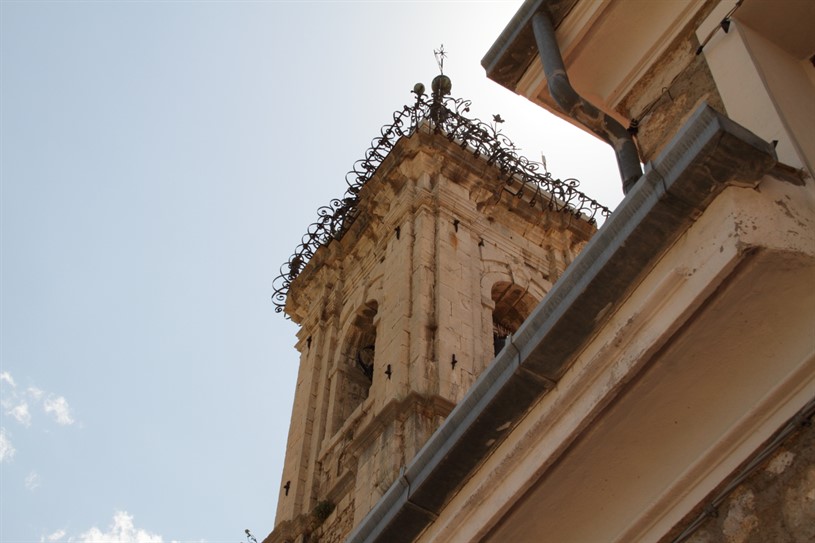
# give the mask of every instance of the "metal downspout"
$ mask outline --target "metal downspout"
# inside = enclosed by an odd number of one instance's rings
[[[597,136],[611,145],[615,152],[625,195],[642,175],[638,152],[635,144],[627,129],[613,118],[603,112],[580,96],[574,89],[569,80],[555,35],[555,31],[550,17],[547,12],[539,11],[532,18],[533,31],[551,96],[564,113],[582,124]]]

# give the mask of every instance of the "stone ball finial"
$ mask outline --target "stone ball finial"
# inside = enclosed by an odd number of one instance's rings
[[[448,95],[451,93],[452,85],[450,78],[445,75],[441,74],[433,79],[431,86],[433,93],[442,96]]]

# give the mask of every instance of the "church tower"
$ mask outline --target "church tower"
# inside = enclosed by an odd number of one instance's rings
[[[576,182],[555,180],[542,166],[520,157],[500,130],[500,116],[490,125],[467,117],[469,102],[449,97],[450,80],[442,74],[435,79],[430,97],[417,83],[415,104],[399,111],[348,176],[346,195],[323,208],[275,282],[275,304],[300,326],[297,345],[301,358],[274,531],[263,542],[341,542],[371,509],[500,350],[507,335],[516,330],[596,230],[595,219],[609,211],[576,190]]]

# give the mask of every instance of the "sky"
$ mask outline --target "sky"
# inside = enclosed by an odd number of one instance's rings
[[[454,96],[473,99],[472,116],[487,120],[500,112],[505,133],[534,161],[543,154],[554,177],[580,179],[583,191],[613,209],[623,196],[611,148],[488,80],[479,62],[520,5],[517,1],[424,2],[0,1],[0,539],[3,543],[112,541],[143,542],[197,541],[242,543],[247,528],[260,539],[272,531],[297,370],[296,326],[273,310],[271,284],[322,206],[345,192],[344,177],[397,109],[412,101],[411,88],[419,80],[427,86],[438,71],[432,51],[444,43]]]

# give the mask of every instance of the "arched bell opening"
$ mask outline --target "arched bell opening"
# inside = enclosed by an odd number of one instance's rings
[[[343,423],[364,400],[368,398],[373,381],[375,364],[376,338],[376,317],[379,304],[375,301],[370,301],[362,307],[354,318],[345,340],[338,374],[339,380],[337,392],[337,408],[334,412],[334,428],[338,429]]]
[[[494,354],[497,355],[503,348],[509,335],[515,333],[530,314],[539,301],[527,292],[527,290],[513,283],[507,282],[496,282],[491,289],[491,297],[494,303],[494,308],[492,313]]]

